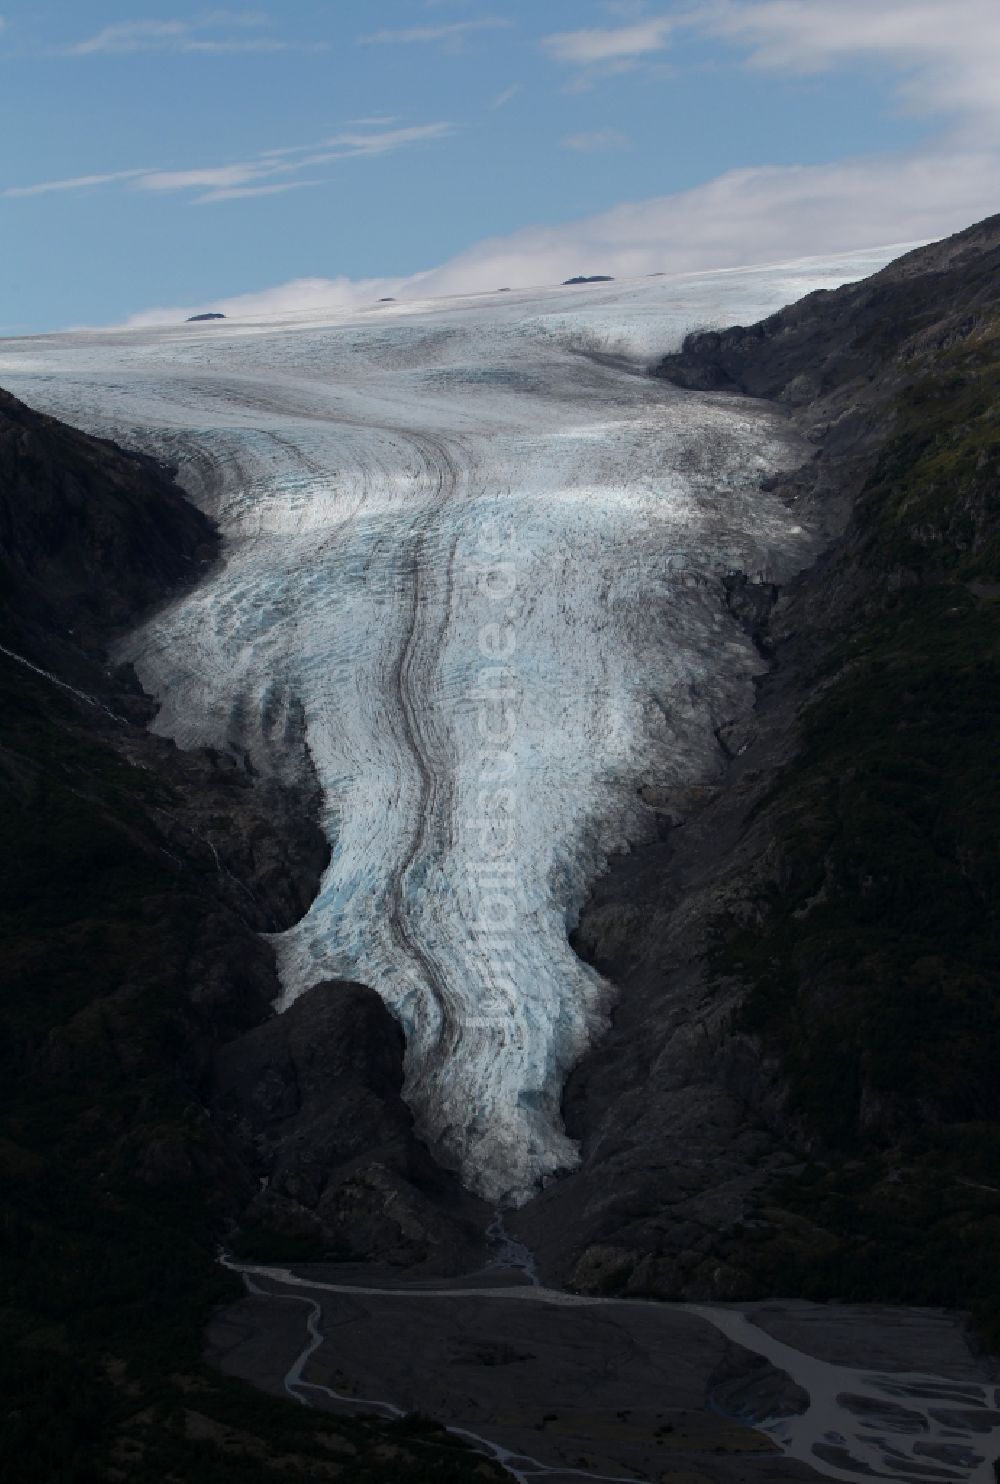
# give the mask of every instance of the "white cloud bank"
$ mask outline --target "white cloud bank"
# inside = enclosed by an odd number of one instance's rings
[[[882,64],[897,75],[896,96],[909,112],[946,114],[963,133],[1000,140],[1000,8],[997,0],[695,0],[677,6],[670,15],[644,16],[630,24],[552,34],[541,38],[540,46],[553,61],[575,68],[577,87],[651,63],[676,37],[697,36],[726,40],[746,53],[748,66],[788,74],[814,74],[857,63]]]
[[[995,0],[753,0],[749,3],[720,0],[691,14],[693,23],[749,49],[749,65],[794,74],[816,73],[859,61],[882,62],[901,75],[898,95],[911,110],[943,113],[978,129],[1000,130],[1000,4]]]
[[[625,23],[542,36],[542,50],[585,87],[609,72],[659,65],[658,56],[678,33],[721,39],[742,53],[745,65],[793,76],[866,63],[880,66],[907,108],[940,118],[938,140],[921,150],[893,157],[868,157],[820,166],[736,170],[687,192],[622,206],[571,224],[531,227],[477,244],[438,267],[405,277],[361,280],[312,278],[237,299],[148,312],[134,322],[163,322],[214,306],[232,314],[257,314],[369,302],[374,298],[455,294],[556,282],[575,273],[610,273],[617,277],[729,267],[940,237],[1000,209],[1000,0],[691,0],[668,15],[647,13],[634,0],[611,0],[606,9]],[[449,124],[382,135],[382,145],[340,137],[308,150],[269,152],[252,162],[200,172],[130,172],[22,187],[6,194],[31,194],[120,179],[128,190],[204,189],[200,200],[225,200],[236,194],[263,194],[304,180],[307,168],[358,150],[370,152],[452,132]],[[408,41],[447,41],[448,25],[412,30]],[[564,138],[570,148],[592,147],[605,130]],[[376,33],[372,40],[402,40],[400,33]],[[494,101],[499,105],[514,95],[508,89]]]
[[[944,152],[815,166],[734,171],[693,190],[619,207],[579,221],[558,226],[536,226],[480,243],[438,267],[405,277],[353,280],[345,277],[301,279],[254,294],[144,312],[128,322],[137,325],[177,322],[191,313],[214,308],[234,317],[303,312],[369,303],[388,294],[400,299],[471,293],[555,283],[577,273],[609,273],[617,277],[726,268],[940,237],[966,226],[1000,206],[1000,157],[991,153]]]

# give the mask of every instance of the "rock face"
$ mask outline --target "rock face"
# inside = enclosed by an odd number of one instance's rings
[[[179,584],[190,581],[218,554],[218,537],[209,520],[186,501],[168,471],[139,455],[127,453],[113,444],[87,436],[29,408],[0,389],[0,610],[6,632],[41,629],[49,646],[71,633],[71,648],[99,651],[109,633],[129,622]]]
[[[172,856],[179,871],[189,862],[214,879],[223,898],[254,929],[275,930],[297,920],[310,903],[329,852],[315,821],[319,793],[305,765],[299,790],[254,776],[238,758],[208,749],[186,753],[143,729],[156,710],[128,668],[110,669],[106,658],[107,641],[179,587],[191,583],[218,555],[219,537],[211,522],[185,499],[168,469],[35,412],[0,390],[0,641],[5,647],[12,727],[19,707],[41,707],[39,723],[46,735],[67,735],[81,750],[94,741],[115,763],[147,772],[172,793],[157,802],[154,850]],[[7,783],[24,782],[18,772]],[[278,991],[268,988],[264,1004]]]
[[[487,1208],[463,1191],[457,1179],[438,1168],[414,1133],[412,1115],[402,1100],[404,1040],[400,1029],[375,991],[356,984],[329,982],[314,987],[284,1012],[222,1048],[214,1066],[212,1109],[218,1126],[224,1127],[263,1186],[246,1213],[246,1219],[276,1233],[310,1237],[340,1256],[355,1259],[379,1256],[388,1261],[451,1270],[462,1260],[472,1262],[487,1218]]]
[[[732,391],[826,414],[832,409],[828,398],[847,391],[840,403],[860,412],[885,399],[893,384],[904,382],[917,357],[926,360],[962,342],[992,320],[996,306],[996,271],[1000,232],[996,216],[951,238],[911,252],[869,278],[837,290],[816,292],[755,325],[688,335],[681,352],[664,358],[653,373],[690,389]]]
[[[907,256],[866,282],[810,297],[753,327],[694,335],[653,372],[688,387],[767,398],[785,407],[816,450],[801,469],[770,484],[792,508],[818,512],[835,538],[820,561],[781,593],[738,573],[726,580],[727,600],[769,662],[751,724],[738,736],[718,735],[728,765],[719,787],[650,798],[662,821],[658,843],[616,860],[583,915],[574,941],[621,989],[610,1035],[579,1064],[565,1091],[567,1129],[583,1142],[583,1167],[526,1208],[519,1227],[554,1272],[585,1289],[724,1298],[774,1291],[971,1305],[995,1342],[1000,1300],[988,1255],[998,1198],[989,1190],[1000,1117],[995,1078],[998,1008],[997,880],[988,838],[1000,825],[993,764],[1000,695],[997,672],[1000,444],[994,427],[1000,374],[1000,217]]]

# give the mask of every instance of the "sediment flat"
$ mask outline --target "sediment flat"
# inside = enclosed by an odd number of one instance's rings
[[[1000,1416],[992,1367],[973,1353],[959,1320],[941,1311],[783,1302],[701,1307],[582,1297],[540,1287],[495,1269],[442,1283],[407,1284],[398,1273],[353,1265],[307,1265],[293,1269],[244,1267],[248,1296],[216,1316],[207,1335],[208,1357],[219,1369],[271,1392],[324,1408],[390,1415],[422,1412],[482,1441],[516,1478],[727,1484],[816,1479],[987,1480],[1000,1445]]]

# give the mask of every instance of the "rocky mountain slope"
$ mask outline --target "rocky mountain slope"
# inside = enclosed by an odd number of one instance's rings
[[[813,458],[778,487],[791,507],[819,506],[841,533],[821,561],[781,593],[733,574],[727,595],[770,663],[750,727],[719,731],[730,764],[721,786],[650,800],[661,814],[660,842],[619,859],[596,891],[576,935],[578,950],[617,980],[621,993],[611,1036],[578,1067],[565,1093],[567,1128],[584,1143],[584,1167],[525,1211],[521,1228],[565,1278],[580,1287],[677,1297],[797,1292],[806,1296],[921,1301],[972,1308],[993,1344],[1000,1338],[1000,1288],[991,1254],[1000,1228],[1000,1000],[996,844],[1000,819],[995,773],[1000,697],[1000,217],[909,255],[865,282],[812,296],[753,327],[691,335],[653,374],[722,396],[768,398],[785,408],[814,446]]]
[[[213,1304],[240,1289],[213,1261],[220,1238],[257,1252],[261,1177],[272,1174],[266,1217],[287,1250],[355,1252],[423,1261],[433,1241],[451,1262],[466,1239],[468,1204],[426,1156],[400,1099],[402,1048],[395,1024],[374,992],[355,986],[305,997],[285,1021],[270,1018],[278,983],[271,949],[260,933],[294,923],[311,900],[327,856],[309,776],[293,787],[257,778],[237,759],[211,752],[185,753],[143,729],[154,708],[128,672],[107,667],[108,639],[216,557],[213,527],[185,501],[166,470],[41,416],[0,394],[0,1244],[4,1478],[15,1480],[332,1478],[345,1476],[338,1454],[351,1455],[351,1480],[500,1477],[424,1426],[313,1422],[292,1404],[270,1403],[209,1373],[200,1362],[200,1329]],[[310,1050],[319,1033],[337,1054],[318,1068]]]

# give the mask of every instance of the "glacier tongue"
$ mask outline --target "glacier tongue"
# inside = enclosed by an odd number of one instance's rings
[[[610,988],[570,950],[566,936],[605,857],[649,828],[637,791],[644,782],[682,786],[719,771],[715,727],[751,705],[757,655],[721,605],[719,575],[733,566],[781,580],[809,560],[817,538],[759,486],[760,474],[798,456],[779,420],[749,403],[682,393],[637,375],[628,359],[672,348],[690,325],[756,318],[810,287],[829,287],[882,265],[892,250],[872,256],[772,269],[378,308],[309,318],[124,332],[85,332],[0,344],[2,381],[35,405],[177,463],[187,489],[218,516],[226,536],[225,559],[210,577],[131,637],[124,651],[162,706],[155,726],[182,744],[231,744],[263,767],[293,768],[302,728],[322,784],[332,857],[320,894],[301,924],[276,939],[286,1004],[323,977],[354,977],[378,989],[407,1032],[407,1097],[425,1134],[483,1196],[516,1202],[577,1157],[559,1115],[563,1079],[608,1014]]]

